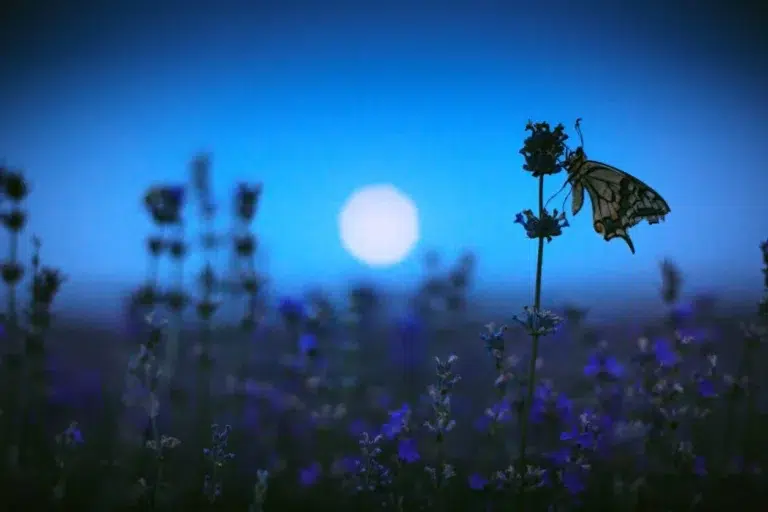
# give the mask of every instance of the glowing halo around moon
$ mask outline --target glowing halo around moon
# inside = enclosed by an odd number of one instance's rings
[[[354,258],[371,267],[385,267],[395,265],[401,261],[411,252],[419,238],[418,212],[415,203],[391,184],[365,186],[354,191],[344,204],[339,215],[339,233],[343,248]]]

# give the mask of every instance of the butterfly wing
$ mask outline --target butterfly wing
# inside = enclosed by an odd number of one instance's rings
[[[669,205],[656,191],[640,180],[612,166],[600,162],[588,160],[580,168],[578,174],[574,176],[574,197],[573,208],[580,207],[583,202],[583,192],[579,192],[581,202],[577,203],[577,184],[582,185],[589,195],[592,205],[594,230],[608,241],[617,238],[623,239],[628,245],[632,253],[635,253],[634,246],[627,230],[644,220],[651,224],[655,224],[661,221],[670,211]]]
[[[584,165],[588,162],[582,148],[580,147],[574,151],[569,153],[567,158],[568,182],[571,186],[570,194],[572,194],[572,203],[571,210],[573,216],[577,215],[583,206],[584,200],[584,187],[581,180],[585,176],[585,172],[589,170],[589,166]]]

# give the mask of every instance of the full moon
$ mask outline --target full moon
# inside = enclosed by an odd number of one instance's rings
[[[391,185],[369,185],[356,190],[344,204],[339,215],[339,231],[342,245],[347,252],[355,258],[371,267],[384,267],[396,264],[404,259],[416,244],[419,234],[417,209],[414,203],[404,194]]]

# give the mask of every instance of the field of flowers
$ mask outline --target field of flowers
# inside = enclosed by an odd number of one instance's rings
[[[585,311],[570,307],[556,314],[541,306],[542,252],[557,249],[557,237],[568,235],[565,215],[543,209],[542,181],[563,170],[564,133],[543,123],[531,125],[522,151],[527,170],[540,183],[538,209],[523,211],[516,220],[539,249],[534,303],[505,318],[487,318],[467,300],[475,262],[470,254],[444,268],[430,255],[423,284],[412,296],[405,314],[393,314],[375,286],[353,286],[343,302],[320,292],[268,301],[267,282],[257,266],[258,237],[252,232],[263,187],[244,183],[235,188],[232,226],[224,236],[213,229],[217,209],[210,195],[210,160],[203,154],[192,160],[190,186],[165,185],[149,188],[143,202],[157,229],[146,240],[149,265],[146,279],[131,297],[125,328],[113,333],[82,326],[57,326],[53,318],[56,294],[67,283],[64,272],[45,266],[42,241],[32,238],[33,260],[19,261],[19,244],[28,242],[25,231],[27,185],[21,173],[0,168],[0,209],[8,243],[2,273],[7,299],[0,325],[3,355],[0,367],[0,467],[3,510],[332,510],[339,509],[508,511],[618,510],[622,511],[761,510],[768,508],[767,447],[768,410],[759,390],[768,382],[761,372],[768,333],[768,242],[761,244],[766,295],[753,314],[723,316],[709,299],[681,302],[682,273],[670,261],[661,264],[660,295],[669,313],[641,329],[593,325]],[[192,250],[204,261],[194,286],[185,285],[186,264]],[[201,233],[186,233],[183,211],[196,206]],[[219,319],[223,304],[244,312],[237,325]],[[232,252],[226,273],[213,268],[218,251]]]

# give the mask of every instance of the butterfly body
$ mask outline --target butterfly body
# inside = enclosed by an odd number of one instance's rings
[[[650,224],[658,224],[670,211],[670,207],[658,192],[637,178],[608,164],[588,159],[581,146],[567,155],[565,165],[572,194],[572,213],[574,217],[583,207],[585,189],[592,203],[593,223],[594,230],[607,241],[617,238],[623,239],[628,245],[632,253],[635,253],[634,245],[628,233],[628,229],[645,220]]]

